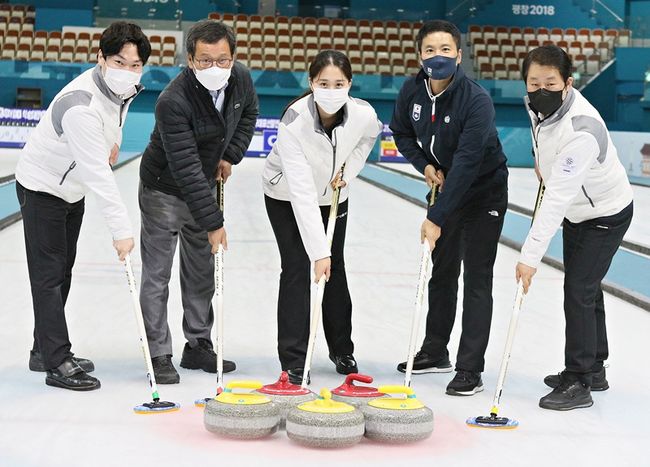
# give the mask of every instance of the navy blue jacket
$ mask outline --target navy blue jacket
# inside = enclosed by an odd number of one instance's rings
[[[426,217],[441,228],[452,213],[470,199],[485,190],[502,189],[507,182],[506,158],[497,134],[493,103],[486,91],[475,82],[467,77],[459,66],[448,88],[434,100],[426,85],[427,76],[422,70],[403,84],[396,102],[390,126],[398,149],[419,172],[423,173],[426,166],[431,164],[445,173],[445,182],[443,190],[438,197],[434,206],[429,209]]]

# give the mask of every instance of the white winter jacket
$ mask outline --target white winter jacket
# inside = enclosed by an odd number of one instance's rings
[[[313,261],[331,256],[327,242],[319,207],[331,205],[332,189],[330,184],[345,163],[343,179],[347,183],[340,193],[340,203],[348,198],[349,184],[361,171],[382,127],[373,108],[365,101],[350,97],[344,107],[344,118],[342,124],[333,129],[331,139],[322,128],[312,94],[298,100],[287,109],[278,127],[277,139],[266,161],[262,176],[264,193],[271,198],[291,202],[303,243],[309,258]]]
[[[603,120],[598,112],[576,89],[571,88],[559,109],[547,119],[540,120],[537,114],[529,110],[536,163],[544,181],[545,191],[542,203],[521,251],[520,262],[532,267],[538,267],[552,238],[565,217],[574,223],[618,213],[632,202],[632,189]],[[530,101],[525,97],[527,109]]]
[[[29,190],[45,192],[71,203],[79,201],[91,190],[95,194],[114,240],[134,237],[127,210],[121,199],[114,176],[108,161],[113,144],[121,145],[122,129],[129,105],[141,87],[134,89],[134,95],[125,100],[114,95],[107,86],[101,73],[101,69],[98,64],[95,68],[87,70],[64,87],[56,96],[37,126],[32,132],[20,155],[15,175],[18,182]]]

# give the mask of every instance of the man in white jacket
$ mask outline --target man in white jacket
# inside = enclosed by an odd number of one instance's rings
[[[91,360],[73,357],[64,313],[84,210],[84,197],[89,191],[94,193],[113,238],[113,245],[121,261],[134,247],[132,228],[127,210],[121,199],[110,165],[116,162],[122,137],[122,128],[129,105],[140,90],[140,77],[151,50],[148,39],[137,25],[124,22],[115,22],[102,33],[97,66],[83,73],[68,84],[56,96],[24,147],[16,169],[16,188],[23,218],[27,258],[35,318],[34,343],[30,356],[29,368],[34,371],[46,371],[46,385],[74,390],[91,390],[100,388],[100,381],[87,374],[95,369]]]
[[[601,283],[632,219],[633,208],[631,187],[603,120],[595,108],[572,86],[571,61],[565,50],[549,45],[532,50],[523,63],[523,74],[528,93],[526,100],[531,120],[536,169],[545,187],[543,200],[522,249],[516,273],[526,292],[555,232],[563,223],[564,306],[566,325],[565,370],[558,375],[547,376],[543,381],[554,390],[539,401],[540,408],[556,410],[567,410],[594,405],[589,391],[609,389],[603,364],[608,356],[605,313]]]

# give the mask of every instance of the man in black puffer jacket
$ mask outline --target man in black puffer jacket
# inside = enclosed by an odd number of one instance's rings
[[[227,246],[223,215],[216,201],[216,184],[221,177],[225,182],[231,172],[231,166],[241,161],[253,136],[258,110],[258,101],[248,69],[234,60],[236,42],[232,30],[220,22],[205,20],[197,23],[188,31],[186,45],[189,67],[183,70],[162,92],[156,104],[156,125],[141,161],[139,196],[142,222],[141,233],[141,251],[143,266],[140,297],[156,380],[163,384],[179,383],[180,378],[172,363],[172,343],[167,320],[168,284],[177,241],[180,237],[180,274],[182,301],[184,310],[183,331],[187,340],[181,361],[181,367],[216,372],[216,358],[210,338],[213,316],[211,301],[214,291],[214,254],[220,245]],[[235,370],[234,362],[224,360],[224,372]]]

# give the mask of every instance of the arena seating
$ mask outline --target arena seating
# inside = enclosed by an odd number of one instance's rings
[[[330,48],[343,51],[349,56],[354,73],[389,75],[409,75],[417,72],[420,66],[415,49],[415,36],[422,24],[418,22],[340,19],[232,14],[212,12],[208,18],[219,20],[232,27],[237,36],[237,59],[252,69],[291,71],[305,71],[319,50]],[[583,75],[594,75],[613,57],[614,46],[627,46],[630,42],[630,31],[613,29],[539,28],[471,25],[466,35],[476,76],[482,79],[520,79],[520,65],[527,52],[532,48],[548,43],[554,43],[566,49],[573,59],[575,69]],[[96,62],[101,28],[64,27],[62,31],[34,31],[35,10],[33,6],[0,4],[0,59],[9,60],[52,61],[81,63]],[[153,47],[149,65],[173,66],[177,64],[178,44],[182,37],[179,31],[146,31]]]
[[[552,43],[564,48],[573,60],[574,70],[583,75],[594,75],[608,62],[613,58],[614,47],[624,47],[630,45],[631,31],[624,29],[603,29],[547,28],[541,27],[536,29],[531,27],[523,28],[516,27],[471,25],[468,29],[467,37],[471,52],[474,69],[480,79],[519,79],[521,63],[529,50],[542,45]]]
[[[267,16],[219,13],[210,13],[209,18],[219,20],[232,27],[237,36],[237,59],[253,69],[305,71],[319,50],[331,48],[345,52],[350,59],[354,73],[389,75],[402,75],[416,73],[420,66],[415,51],[415,36],[423,23],[402,21],[381,21],[303,17]]]
[[[37,62],[44,61],[78,63],[96,63],[102,28],[72,27],[64,27],[62,31],[50,31],[34,30],[35,10],[34,6],[0,4],[0,60],[21,60]],[[180,32],[173,31],[145,31],[149,36],[152,46],[152,53],[149,61],[149,65],[176,66],[177,50],[177,41],[181,36]]]

